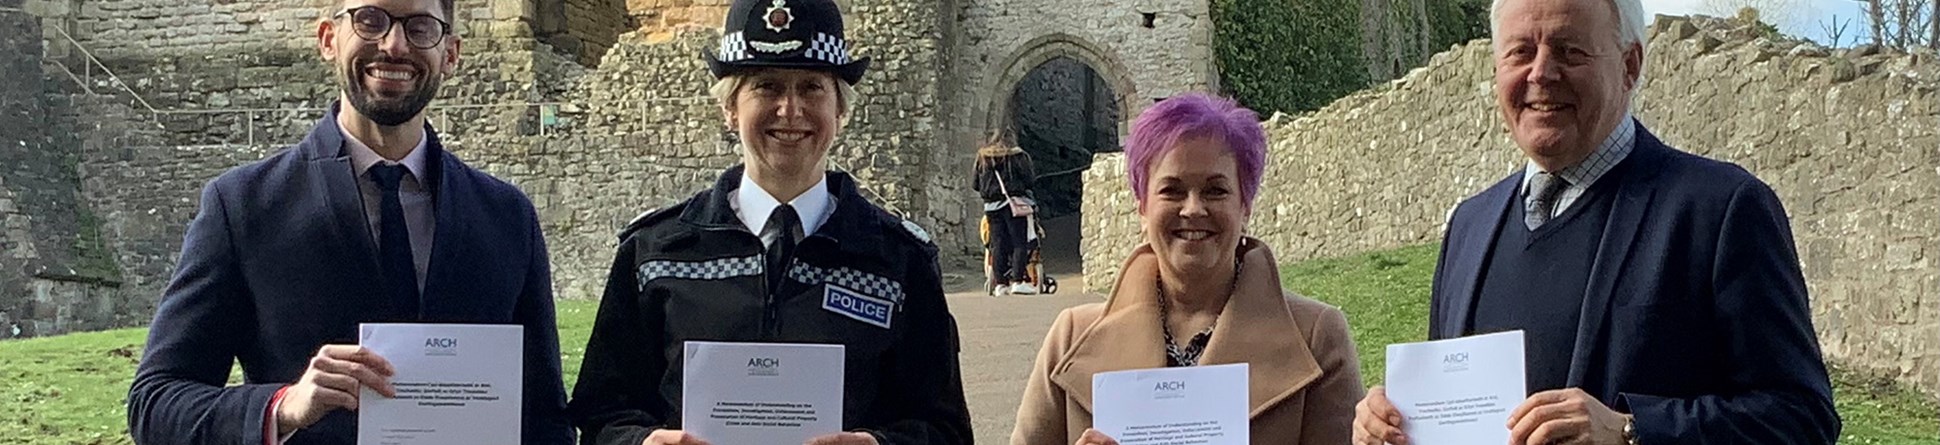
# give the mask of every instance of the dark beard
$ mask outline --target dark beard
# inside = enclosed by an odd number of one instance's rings
[[[345,92],[353,109],[368,119],[382,126],[397,126],[403,124],[419,114],[428,104],[436,94],[439,84],[437,78],[428,68],[408,61],[391,59],[384,62],[412,65],[418,69],[418,76],[415,87],[403,97],[389,98],[380,97],[369,91],[362,79],[364,62],[360,61],[349,66],[339,76],[340,85]]]

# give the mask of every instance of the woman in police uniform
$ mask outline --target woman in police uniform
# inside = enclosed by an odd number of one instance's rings
[[[710,91],[719,100],[726,124],[742,143],[742,164],[725,170],[714,186],[677,205],[644,215],[624,229],[568,410],[587,445],[700,444],[708,439],[681,431],[682,350],[685,341],[774,342],[841,344],[846,348],[843,432],[813,439],[815,444],[968,444],[972,439],[958,362],[957,331],[942,294],[935,247],[922,230],[863,199],[849,174],[827,171],[826,156],[856,100],[851,86],[862,77],[869,60],[851,60],[839,10],[831,0],[736,0],[730,8],[719,51],[703,55],[718,82]]]

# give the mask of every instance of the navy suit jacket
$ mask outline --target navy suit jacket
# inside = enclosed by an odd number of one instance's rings
[[[1621,412],[1633,413],[1638,443],[1727,444],[1831,444],[1842,427],[1833,406],[1828,376],[1811,323],[1807,294],[1786,213],[1771,188],[1738,166],[1676,151],[1639,125],[1634,151],[1624,160],[1626,172],[1615,177],[1617,199],[1600,241],[1595,253],[1566,382]],[[1472,334],[1471,317],[1499,225],[1523,220],[1508,214],[1522,177],[1520,170],[1457,207],[1447,230],[1432,287],[1430,338],[1443,339]]]
[[[358,323],[410,320],[395,313],[380,284],[376,249],[333,107],[300,144],[260,161],[225,172],[203,188],[197,215],[189,224],[175,274],[163,294],[127,402],[130,433],[139,444],[264,445],[265,413],[276,390],[297,381],[318,349],[324,344],[357,344]],[[565,404],[548,259],[533,205],[517,188],[469,167],[445,151],[427,124],[427,174],[436,219],[433,246],[422,293],[423,322],[524,325],[523,443],[528,445],[573,443],[573,432],[562,414]],[[356,413],[338,409],[295,434],[287,445],[356,443]],[[233,359],[242,365],[244,384],[225,387]]]

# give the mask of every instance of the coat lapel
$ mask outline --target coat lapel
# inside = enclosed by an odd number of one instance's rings
[[[1501,227],[1507,220],[1512,201],[1516,196],[1521,174],[1511,175],[1478,195],[1473,202],[1478,206],[1475,214],[1483,218],[1479,224],[1450,224],[1460,231],[1448,234],[1451,240],[1474,244],[1454,246],[1452,242],[1444,245],[1452,252],[1445,252],[1449,267],[1444,271],[1449,278],[1448,294],[1434,297],[1448,299],[1448,311],[1438,311],[1439,318],[1434,325],[1440,328],[1430,334],[1437,339],[1460,337],[1470,330],[1471,313],[1478,298],[1483,267],[1491,253]]]
[[[444,149],[432,128],[427,122],[425,132],[428,140],[426,144],[427,190],[432,197],[433,217],[431,250],[421,294],[422,306],[427,319],[432,318],[434,308],[446,310],[463,306],[434,301],[454,277],[462,276],[463,269],[468,265],[464,258],[468,253],[461,250],[467,245],[459,240],[464,237],[466,221],[460,215],[467,214],[459,207],[466,201],[453,196],[468,193],[467,182],[455,180],[456,176],[462,174],[458,161]]]
[[[1639,123],[1633,151],[1623,163],[1624,174],[1620,176],[1614,205],[1600,241],[1585,292],[1566,384],[1571,387],[1583,387],[1597,345],[1604,344],[1603,329],[1618,279],[1637,235],[1639,226],[1647,214],[1655,189],[1650,180],[1662,170],[1659,166],[1663,159],[1664,146]]]
[[[1124,370],[1165,367],[1165,354],[1162,348],[1163,334],[1158,325],[1159,312],[1156,287],[1157,259],[1149,246],[1141,246],[1124,265],[1102,316],[1079,336],[1062,361],[1053,368],[1052,382],[1063,388],[1067,395],[1087,412],[1095,412],[1092,405],[1092,376],[1097,373]]]
[[[327,209],[337,234],[335,238],[352,244],[350,248],[355,257],[362,259],[359,263],[366,267],[363,274],[376,275],[378,268],[375,241],[372,237],[351,160],[344,148],[344,138],[335,121],[340,105],[332,104],[328,113],[319,121],[305,141],[309,168],[314,176],[322,179],[318,193],[325,197]]]
[[[1222,312],[1201,361],[1205,365],[1248,363],[1249,391],[1249,416],[1257,417],[1279,402],[1286,399],[1319,378],[1322,372],[1301,326],[1296,323],[1281,287],[1277,267],[1271,252],[1256,240],[1248,240],[1247,244],[1257,246],[1250,249],[1243,245],[1240,285]]]
[[[1257,240],[1247,239],[1242,246],[1243,259],[1239,286],[1223,310],[1201,361],[1204,365],[1248,363],[1250,416],[1257,416],[1319,379],[1322,372],[1281,291],[1277,267],[1270,251]],[[1102,317],[1083,332],[1054,370],[1051,379],[1087,412],[1092,412],[1092,376],[1102,372],[1164,367],[1163,334],[1160,327],[1157,285],[1158,259],[1149,246],[1141,246],[1125,264]]]

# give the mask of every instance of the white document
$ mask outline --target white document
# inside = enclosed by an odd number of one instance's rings
[[[389,362],[396,372],[389,381],[397,391],[397,398],[387,398],[367,387],[359,389],[358,445],[518,444],[521,439],[523,325],[397,324],[368,323],[360,325],[360,344]]]
[[[800,444],[818,436],[842,432],[845,356],[844,345],[740,343],[687,341],[684,345],[682,412],[681,426],[684,431],[713,444]]]
[[[1523,332],[1519,330],[1437,341],[1387,345],[1386,395],[1405,417],[1401,428],[1413,445],[1508,443],[1509,430],[1505,425],[1510,414],[1526,397],[1525,348]]]
[[[1094,427],[1124,445],[1148,445],[1165,444],[1244,445],[1251,442],[1248,410],[1249,366],[1240,364],[1134,370],[1099,373],[1093,376]]]

